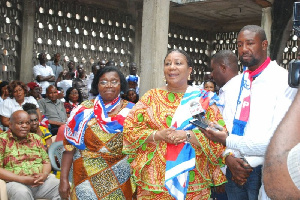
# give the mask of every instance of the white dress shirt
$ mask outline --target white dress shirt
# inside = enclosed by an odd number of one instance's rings
[[[59,82],[57,82],[57,86],[63,88],[64,92],[64,96],[66,96],[66,92],[71,86],[72,88],[72,80],[62,80]]]
[[[16,111],[19,110],[23,110],[22,106],[26,103],[30,103],[35,104],[38,109],[39,107],[39,106],[37,102],[34,98],[35,97],[29,96],[24,98],[24,101],[21,106],[18,102],[16,102],[15,98],[11,99],[12,98],[8,98],[3,101],[0,106],[0,115],[5,117],[10,118],[11,114]]]
[[[236,110],[236,106],[240,88],[241,81],[243,75],[242,74],[238,75],[237,75],[229,80],[224,86],[220,88],[219,93],[219,102],[221,106],[218,106],[221,113],[225,122],[227,130],[231,133],[231,132],[233,125],[233,121]]]
[[[54,75],[53,71],[51,67],[46,65],[47,66],[44,66],[39,64],[33,67],[34,78],[37,79],[35,78],[39,75],[43,76],[47,76],[51,75],[54,76]],[[47,81],[43,81],[39,82],[42,88],[42,94],[46,94],[46,88],[51,84]]]
[[[250,165],[254,167],[263,164],[265,152],[272,136],[275,130],[287,111],[293,100],[296,94],[297,90],[289,87],[288,84],[288,71],[279,66],[275,61],[271,61],[267,67],[252,83],[250,101],[250,113],[247,125],[245,126],[244,136],[240,136],[232,134],[229,135],[226,140],[226,147],[232,149],[237,150],[246,158]]]

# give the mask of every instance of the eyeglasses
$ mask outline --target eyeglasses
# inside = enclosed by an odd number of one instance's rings
[[[110,81],[103,80],[98,82],[100,83],[99,84],[103,86],[107,86],[108,84],[109,82],[111,86],[116,86],[120,84],[119,81],[115,80]]]

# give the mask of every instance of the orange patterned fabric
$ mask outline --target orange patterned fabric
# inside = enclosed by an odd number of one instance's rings
[[[124,143],[123,152],[129,154],[129,162],[131,162],[131,167],[133,171],[133,177],[138,187],[138,199],[175,199],[169,195],[164,185],[166,162],[165,158],[167,143],[163,141],[157,142],[145,143],[145,140],[155,131],[168,128],[174,114],[179,105],[184,93],[174,93],[159,89],[152,89],[145,94],[141,99],[133,108],[127,117],[124,123]],[[187,199],[208,199],[210,192],[210,186],[223,184],[227,180],[220,169],[222,159],[220,158],[225,148],[222,144],[213,142],[207,139],[200,131],[195,129],[193,131],[201,147],[192,144],[196,154],[196,166],[194,170],[190,171],[190,176]],[[215,105],[208,107],[206,114],[211,121],[217,121],[224,126],[224,122],[220,113],[216,106]]]
[[[96,118],[92,118],[87,124],[87,128],[84,136],[84,140],[86,148],[82,150],[77,149],[65,139],[64,140],[64,146],[67,151],[71,151],[75,148],[76,152],[73,159],[73,176],[74,184],[73,199],[109,199],[113,200],[117,199],[132,200],[132,191],[130,177],[130,167],[127,161],[127,156],[122,153],[123,141],[123,133],[107,133],[102,130],[99,125]],[[86,101],[81,104],[87,108],[90,108],[94,105],[92,101]],[[124,100],[120,111],[126,107],[128,102]]]

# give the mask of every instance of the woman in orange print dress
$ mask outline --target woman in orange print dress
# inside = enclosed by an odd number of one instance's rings
[[[190,102],[195,101],[202,106],[206,119],[217,122],[224,127],[224,122],[218,109],[213,102],[214,98],[217,98],[215,94],[205,90],[201,90],[188,85],[187,81],[192,69],[193,62],[185,52],[177,49],[169,51],[164,61],[164,74],[168,85],[148,91],[133,108],[127,117],[124,123],[124,143],[123,152],[129,155],[129,159],[133,173],[133,178],[137,186],[137,199],[209,199],[210,195],[210,186],[217,186],[222,184],[227,181],[220,169],[221,157],[224,147],[222,144],[213,142],[209,140],[202,134],[200,130],[189,124],[189,120],[192,119],[192,115],[189,111]],[[181,170],[180,174],[176,170]]]

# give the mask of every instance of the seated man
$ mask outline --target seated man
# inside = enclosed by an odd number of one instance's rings
[[[10,118],[9,125],[11,132],[5,132],[0,135],[0,179],[6,181],[7,193],[9,199],[13,199],[32,200],[37,198],[60,199],[58,189],[60,181],[53,176],[49,176],[51,169],[51,165],[47,154],[45,150],[40,136],[33,133],[29,133],[30,129],[30,117],[24,110],[18,110],[13,113]]]
[[[38,102],[40,109],[41,112],[48,118],[50,126],[50,130],[53,136],[57,134],[58,128],[66,123],[67,117],[66,111],[64,105],[63,101],[58,100],[58,93],[57,89],[54,85],[50,85],[46,90],[46,98],[42,99],[41,98]]]

